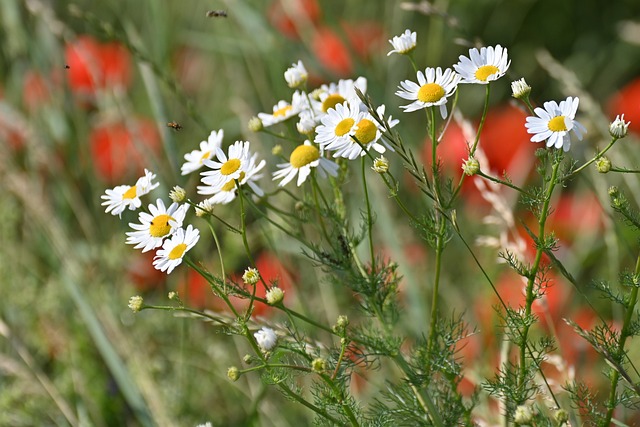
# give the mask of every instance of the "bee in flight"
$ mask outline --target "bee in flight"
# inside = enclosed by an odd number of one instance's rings
[[[167,127],[169,127],[177,131],[181,130],[183,128],[179,123],[175,122],[169,122],[168,124],[167,122]]]
[[[227,16],[227,12],[223,10],[211,10],[206,13],[206,16],[210,18],[213,17],[222,17],[226,18]]]

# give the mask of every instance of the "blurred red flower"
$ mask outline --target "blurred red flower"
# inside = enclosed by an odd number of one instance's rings
[[[268,18],[272,25],[285,36],[294,39],[300,39],[299,29],[313,25],[319,21],[321,14],[321,10],[317,0],[276,0],[271,3],[268,12]]]
[[[143,253],[136,251],[136,255],[132,259],[127,268],[127,272],[130,279],[138,291],[143,292],[155,289],[161,286],[165,283],[167,275],[163,272],[154,268],[153,263],[153,259],[155,255],[155,251]]]
[[[374,54],[380,51],[387,40],[386,34],[381,24],[376,21],[368,21],[364,22],[342,22],[341,25],[348,39],[354,53],[360,57],[360,59],[366,61]]]
[[[28,110],[32,111],[50,100],[51,95],[50,92],[49,83],[45,77],[40,73],[35,71],[30,70],[25,73],[23,84],[23,103]]]
[[[132,78],[131,56],[124,46],[115,42],[102,44],[91,37],[84,35],[65,47],[65,59],[68,67],[67,74],[71,89],[76,93],[82,95],[91,95],[97,90],[109,87],[128,87]]]
[[[194,271],[190,270],[186,280],[182,281],[178,287],[179,296],[189,305],[198,308],[207,308],[218,311],[229,311],[224,301],[214,295],[207,281]],[[293,297],[293,276],[273,253],[263,252],[255,259],[256,267],[264,280],[270,287],[277,282],[278,287],[285,292],[285,301]],[[253,316],[268,316],[277,310],[266,304],[256,301],[253,310]],[[248,308],[248,299],[231,296],[230,301],[240,313]],[[256,284],[256,297],[266,298],[266,291],[261,281]],[[237,283],[242,284],[242,272],[231,276],[231,280]]]
[[[334,31],[327,27],[321,27],[314,33],[312,41],[312,49],[316,57],[323,67],[340,77],[344,77],[353,73],[353,65],[349,51],[344,43],[341,39]]]
[[[616,115],[625,114],[625,121],[630,121],[629,130],[639,135],[640,135],[640,77],[639,77],[629,83],[613,96],[610,102],[609,107],[610,113],[613,119]]]
[[[148,167],[150,163],[149,159],[150,155],[158,155],[160,148],[160,139],[158,131],[153,123],[146,119],[133,119],[128,123],[118,122],[97,125],[92,131],[89,138],[93,164],[97,175],[104,180],[110,183],[121,183],[125,177],[131,177],[142,174],[145,167]]]

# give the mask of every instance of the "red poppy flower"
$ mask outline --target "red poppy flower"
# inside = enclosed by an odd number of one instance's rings
[[[341,77],[350,75],[353,71],[353,65],[349,51],[342,40],[334,31],[327,27],[321,27],[314,33],[312,41],[312,49],[319,62],[328,70]]]
[[[368,60],[372,54],[379,52],[387,40],[386,34],[380,23],[376,21],[369,21],[365,22],[342,22],[341,25],[348,39],[354,53],[359,56],[361,60]]]
[[[98,176],[110,183],[122,182],[125,177],[142,174],[144,168],[149,166],[149,154],[156,155],[160,148],[160,137],[154,124],[148,120],[132,120],[130,125],[120,122],[100,125],[93,129],[90,136],[90,146],[93,164]]]
[[[128,266],[127,271],[129,277],[137,290],[141,292],[149,291],[157,288],[163,285],[166,279],[166,274],[158,270],[153,267],[153,259],[156,253],[152,251],[153,252],[140,253],[136,253],[136,255]]]
[[[625,114],[625,121],[630,121],[629,130],[630,131],[640,135],[640,77],[639,77],[629,83],[613,96],[609,108],[612,117],[621,114]]]
[[[317,0],[276,0],[271,3],[268,12],[268,18],[272,25],[284,35],[292,39],[300,39],[299,29],[311,25],[315,24],[319,21],[321,14],[321,10],[318,4]]]
[[[83,95],[91,95],[98,89],[103,89],[107,87],[128,87],[130,82],[132,73],[130,53],[121,45],[115,42],[104,44],[98,42],[90,36],[80,36],[77,40],[65,47],[65,59],[68,67],[67,74],[71,89],[76,93]]]

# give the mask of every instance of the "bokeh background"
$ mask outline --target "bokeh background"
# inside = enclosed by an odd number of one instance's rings
[[[512,64],[506,77],[492,87],[491,107],[480,142],[488,164],[498,177],[505,171],[519,184],[534,179],[535,144],[530,143],[523,125],[526,113],[511,100],[509,82],[525,76],[536,102],[580,96],[580,119],[590,131],[584,143],[574,143],[571,154],[580,161],[608,143],[608,122],[619,113],[631,122],[632,135],[614,147],[613,164],[637,169],[640,165],[640,3],[635,0],[551,0],[353,1],[318,0],[212,1],[107,0],[1,0],[0,17],[0,426],[54,425],[195,425],[209,420],[214,425],[307,425],[311,414],[260,383],[258,376],[245,376],[232,385],[226,378],[226,367],[239,364],[248,347],[207,323],[162,312],[131,313],[126,304],[130,295],[140,294],[148,301],[165,304],[168,291],[177,290],[189,306],[222,310],[203,280],[183,266],[168,277],[152,268],[150,256],[124,245],[124,233],[135,215],[126,211],[121,221],[103,212],[99,198],[106,188],[135,181],[145,167],[157,173],[165,195],[174,184],[194,191],[198,179],[179,176],[181,159],[214,129],[225,129],[225,143],[248,139],[272,165],[274,137],[249,132],[247,120],[291,95],[282,77],[285,69],[300,58],[310,72],[310,87],[342,78],[367,77],[370,97],[400,119],[403,138],[418,156],[427,145],[423,115],[401,114],[394,94],[398,81],[415,77],[409,63],[402,56],[385,56],[391,48],[387,40],[409,28],[419,33],[415,58],[420,67],[449,67],[472,46],[500,44],[508,48]],[[561,319],[570,318],[586,328],[598,320],[587,299],[614,325],[621,315],[588,288],[592,278],[616,281],[619,271],[633,267],[638,238],[609,212],[606,191],[613,184],[629,188],[635,202],[640,192],[637,176],[603,176],[591,171],[562,190],[549,221],[562,245],[557,254],[581,285],[578,290],[558,275],[537,308],[542,329],[558,337],[559,350],[547,374],[558,384],[575,377],[599,387],[604,381],[600,359]],[[357,305],[347,291],[322,281],[297,246],[251,217],[252,244],[260,273],[285,288],[288,302],[331,325],[341,312],[357,318]],[[497,262],[497,247],[508,243],[526,256],[534,248],[522,225],[534,221],[512,193],[500,192],[493,204],[471,179],[458,209],[458,220],[472,239],[479,235],[477,250],[505,299],[514,306],[522,302],[520,279]],[[461,312],[477,331],[461,351],[469,368],[468,393],[496,369],[501,343],[492,306],[498,302],[459,243],[453,242],[445,261],[444,308]],[[374,186],[379,250],[401,265],[408,335],[418,331],[428,306],[430,251],[407,223],[399,222],[382,186]],[[478,121],[484,97],[483,88],[467,87],[460,93],[459,114],[441,144],[440,156],[448,176],[459,176],[468,134],[464,128]],[[227,233],[223,240],[226,267],[237,275],[247,267],[240,240]],[[367,403],[384,382],[384,371],[353,376],[353,391]],[[214,269],[218,258],[210,238],[203,238],[195,253]],[[401,194],[418,210],[417,191],[407,176]],[[274,325],[284,320],[260,304],[254,316]],[[219,216],[237,221],[237,207],[220,207]],[[477,413],[490,420],[492,407],[483,396]],[[207,18],[208,10],[225,10],[227,17]],[[353,199],[354,220],[359,218],[358,197]],[[177,132],[166,123],[177,122],[184,128]]]

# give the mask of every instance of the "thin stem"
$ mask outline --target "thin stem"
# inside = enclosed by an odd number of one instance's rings
[[[223,257],[222,254],[222,249],[214,229],[211,224],[209,220],[206,220],[214,240],[218,252],[221,268],[222,283],[226,283],[226,276]]]
[[[629,336],[631,322],[635,309],[638,298],[638,292],[640,288],[635,284],[631,291],[624,318],[617,349],[616,360],[620,362],[623,358],[625,353],[624,349],[626,341]],[[605,419],[601,425],[604,427],[610,425],[616,405],[617,393],[617,387],[620,376],[620,374],[618,370],[613,369],[613,372],[611,376],[611,388],[608,403],[608,410]],[[637,278],[640,274],[640,255],[637,259],[635,268],[634,277]]]
[[[343,423],[341,421],[327,413],[326,411],[314,405],[303,398],[291,390],[286,384],[282,383],[277,383],[278,387],[288,396],[299,403],[308,408],[327,419],[336,425],[340,425]]]
[[[559,167],[562,161],[562,154],[555,159],[552,171],[552,175],[546,192],[539,220],[538,242],[535,260],[531,269],[529,272],[526,290],[525,315],[527,318],[531,315],[532,305],[535,299],[534,290],[534,286],[544,250],[545,230],[546,220],[549,214],[549,206],[552,194],[556,184],[558,183],[558,175]],[[518,380],[518,385],[521,389],[525,386],[526,362],[526,351],[528,335],[530,326],[527,322],[523,329],[520,346],[520,370]]]
[[[526,196],[533,197],[530,193],[523,189],[509,182],[487,175],[481,171],[477,171],[477,175],[482,177],[490,181],[506,186],[515,190]]]
[[[482,116],[477,130],[475,139],[471,149],[469,153],[469,157],[473,157],[477,148],[479,141],[480,135],[483,128],[488,111],[490,94],[490,84],[486,84],[485,99]],[[459,193],[466,178],[466,174],[463,173],[460,178],[459,182],[449,201],[447,206],[451,206],[459,194]]]
[[[434,348],[436,335],[436,326],[438,315],[438,304],[439,284],[441,275],[442,255],[444,247],[445,221],[441,214],[439,214],[439,219],[440,225],[438,231],[436,246],[435,273],[434,285],[432,295],[431,315],[429,335],[427,343],[427,348],[429,352],[432,352]]]
[[[564,176],[560,180],[561,183],[568,179],[575,175],[596,161],[604,155],[614,144],[618,139],[614,137],[604,150],[600,152],[590,160],[569,174]]]
[[[375,262],[375,256],[373,238],[373,230],[372,232],[373,224],[372,215],[367,184],[365,169],[365,157],[361,157],[361,168],[363,185],[363,189],[365,197],[365,201],[367,212],[367,228],[368,232],[369,248],[371,263],[371,269],[373,275],[376,271]]]

